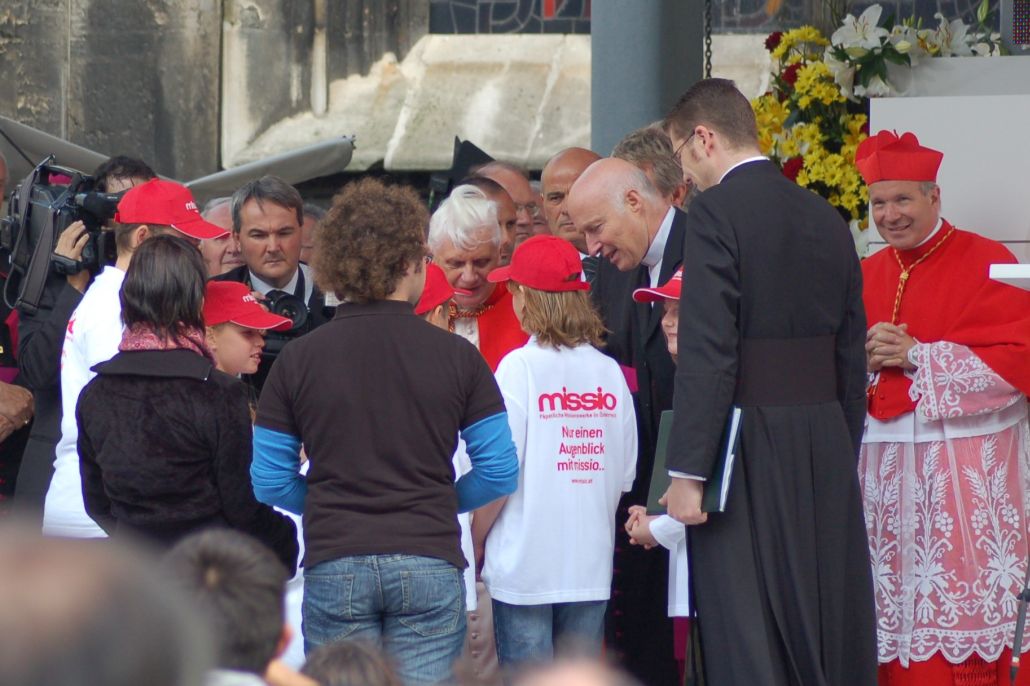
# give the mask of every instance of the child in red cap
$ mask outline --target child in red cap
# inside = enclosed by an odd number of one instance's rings
[[[629,517],[624,526],[632,544],[651,548],[659,544],[669,550],[668,615],[681,623],[674,623],[675,637],[674,654],[682,670],[686,656],[686,646],[689,629],[686,618],[690,617],[689,592],[689,571],[685,525],[666,515],[648,515],[646,506],[635,505],[629,507]],[[678,321],[678,311],[682,282],[682,269],[681,267],[665,285],[653,288],[638,288],[633,293],[633,299],[638,302],[661,303],[664,310],[661,326],[666,338],[669,352],[675,363],[678,353],[677,337]]]
[[[596,350],[604,328],[586,293],[590,286],[582,280],[580,256],[571,243],[543,234],[527,240],[515,250],[511,264],[491,273],[488,280],[508,283],[517,319],[531,339],[502,360],[495,375],[504,398],[520,464],[520,488],[498,507],[495,503],[476,513],[472,531],[477,544],[485,540],[483,579],[492,597],[499,661],[506,668],[552,659],[556,646],[569,642],[596,654],[601,651],[603,620],[611,585],[616,509],[622,493],[631,488],[635,475],[637,448],[635,415],[630,391],[617,363]]]
[[[292,320],[269,312],[262,307],[246,284],[227,281],[209,281],[206,286],[203,313],[208,347],[214,357],[218,369],[231,375],[254,374],[260,362],[265,343],[265,333],[269,330],[282,331],[292,327]]]

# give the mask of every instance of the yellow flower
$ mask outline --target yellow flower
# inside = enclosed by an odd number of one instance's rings
[[[846,102],[834,80],[832,73],[825,62],[820,61],[809,63],[799,69],[795,89],[798,94],[798,107],[802,110],[808,109],[813,102],[819,102],[825,105]]]
[[[772,58],[778,61],[788,54],[793,47],[799,46],[802,52],[813,52],[813,50],[805,50],[806,45],[812,48],[829,46],[829,42],[817,28],[807,25],[785,32],[783,35],[778,46],[772,51]]]

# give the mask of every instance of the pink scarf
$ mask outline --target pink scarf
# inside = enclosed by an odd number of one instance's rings
[[[187,328],[183,335],[165,339],[160,336],[151,326],[142,324],[134,324],[123,331],[121,342],[118,347],[119,351],[145,351],[183,349],[190,350],[209,359],[214,362],[213,356],[207,347],[204,330],[197,328]]]

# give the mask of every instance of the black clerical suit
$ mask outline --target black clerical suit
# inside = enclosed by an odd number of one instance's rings
[[[773,163],[763,160],[745,162],[693,200],[686,224],[674,424],[667,461],[671,470],[706,477],[711,471],[731,404],[742,407],[742,431],[725,513],[711,513],[706,523],[689,528],[692,581],[707,685],[836,686],[875,685],[877,664],[872,580],[856,465],[865,412],[865,318],[861,295],[861,271],[849,230],[837,212],[823,199],[787,179]]]
[[[311,297],[306,300],[309,322],[304,333],[311,331],[332,318],[334,309],[326,306],[324,296],[317,286],[313,284]],[[269,348],[266,338],[266,352],[262,357],[257,372],[252,375],[244,375],[244,380],[259,393],[274,360],[274,355],[267,352]],[[223,274],[211,277],[211,281],[231,281],[244,283],[252,287],[250,272],[247,266],[243,265]],[[305,275],[304,270],[298,265],[298,280],[293,294],[303,300],[306,289],[306,280],[311,275]],[[293,335],[287,332],[287,336]]]
[[[607,644],[615,650],[628,670],[644,683],[660,686],[678,683],[678,670],[674,659],[672,622],[667,615],[668,556],[631,545],[621,524],[626,521],[628,505],[645,505],[651,478],[660,412],[672,408],[674,365],[661,329],[663,306],[634,302],[631,295],[636,288],[650,285],[649,268],[643,265],[622,273],[607,260],[601,258],[592,286],[591,294],[608,330],[604,351],[621,365],[634,369],[639,390],[634,394],[638,433],[638,452],[637,473],[632,490],[623,496],[617,516],[615,566],[607,629]],[[686,214],[676,208],[661,262],[658,285],[666,283],[681,264]]]

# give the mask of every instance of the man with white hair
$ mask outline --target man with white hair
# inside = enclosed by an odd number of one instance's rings
[[[456,290],[449,318],[449,328],[475,345],[493,371],[508,352],[523,345],[529,337],[522,331],[514,313],[511,294],[506,289],[488,281],[487,276],[500,262],[501,232],[497,217],[497,206],[479,189],[470,185],[463,185],[455,188],[431,218],[428,242],[435,263],[443,269],[448,281]]]
[[[239,246],[230,233],[222,237],[201,241],[200,250],[206,266],[208,277],[218,276],[245,264],[240,252]],[[201,213],[205,220],[230,232],[232,231],[231,197],[225,196],[209,200],[205,205]]]

